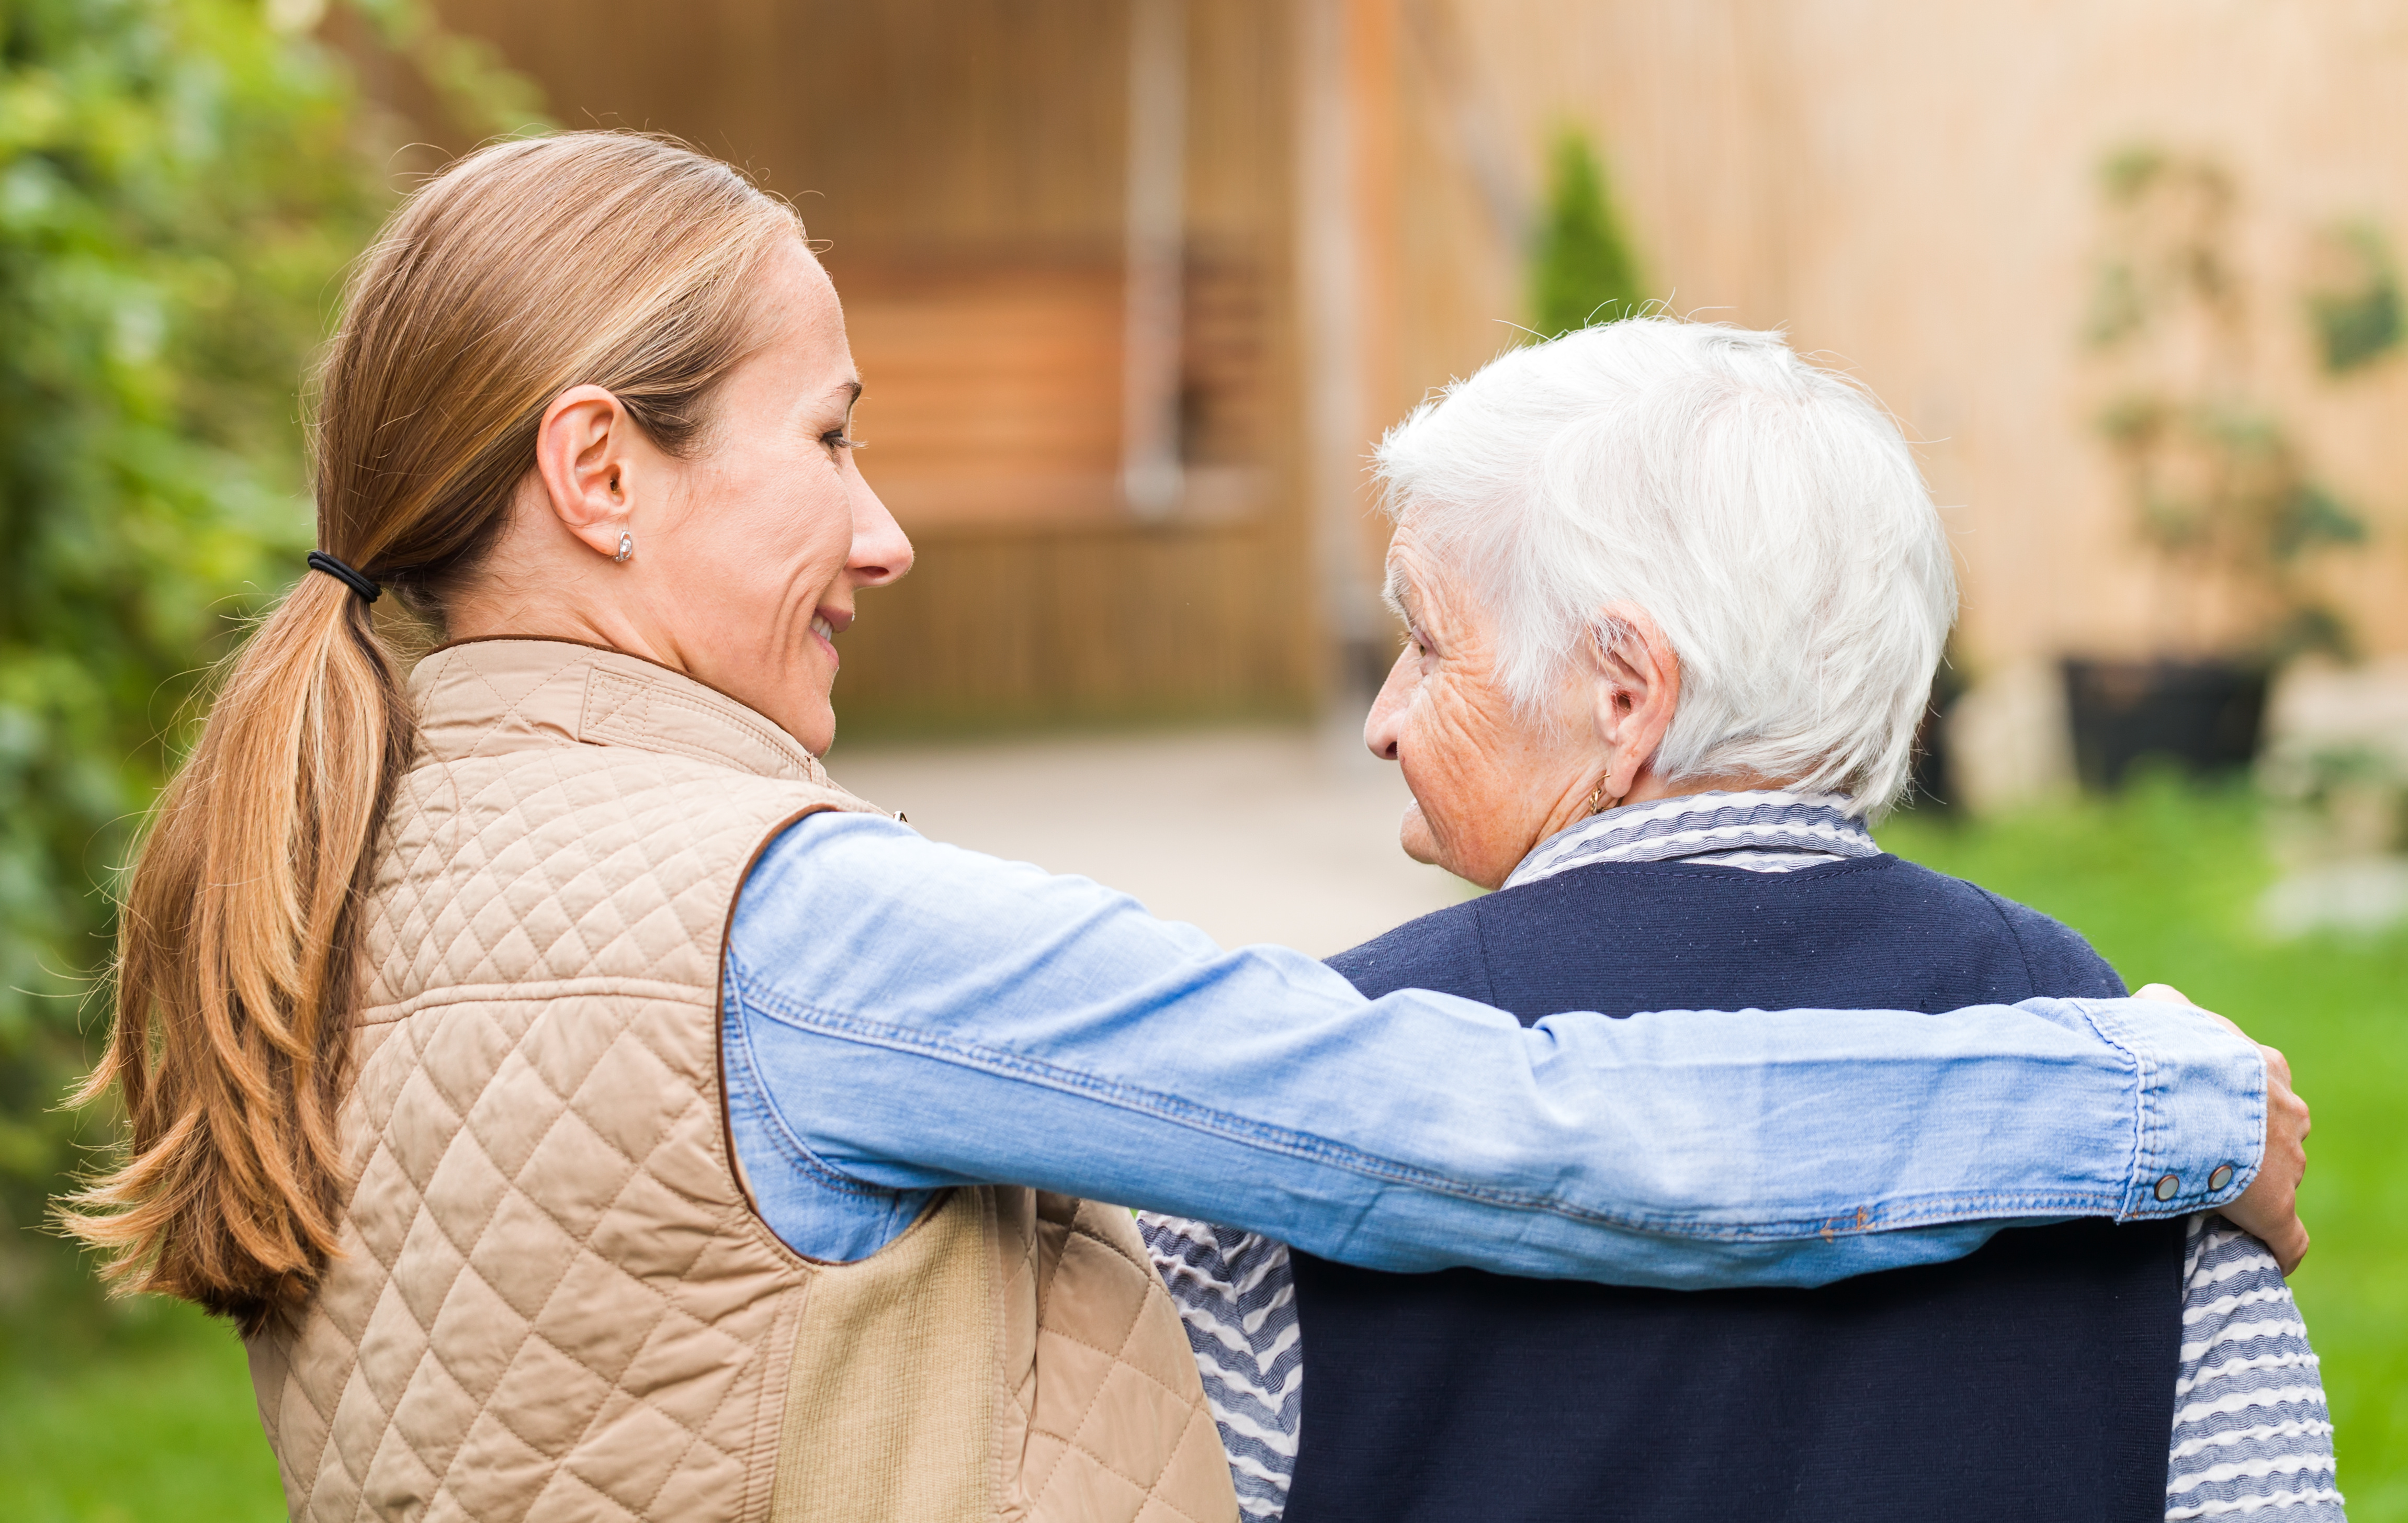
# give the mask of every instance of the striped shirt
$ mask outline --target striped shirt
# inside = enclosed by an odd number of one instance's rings
[[[2183,1329],[2167,1480],[2167,1519],[2210,1518],[2275,1509],[2301,1523],[2344,1519],[2344,1500],[2336,1486],[2329,1415],[2306,1329],[2273,1257],[2260,1243],[2211,1214],[2189,1222],[2185,1260]],[[1227,1452],[1241,1511],[1250,1523],[1276,1523],[1283,1516],[1302,1415],[1303,1341],[1287,1247],[1254,1233],[1141,1212],[1138,1222],[1157,1269],[1179,1307]],[[1541,841],[1506,881],[1509,888],[1596,862],[1681,862],[1780,872],[1880,852],[1837,795],[1767,790],[1702,794],[1605,812]]]
[[[2283,1507],[2286,1518],[2341,1520],[2344,1500],[2336,1488],[2331,1425],[2315,1357],[2298,1309],[2272,1257],[2258,1242],[2214,1214],[2193,1217],[2186,1242],[2182,1348],[2169,1469],[2167,1519],[2207,1518]]]

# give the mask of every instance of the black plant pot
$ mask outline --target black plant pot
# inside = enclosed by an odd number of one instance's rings
[[[2197,775],[2246,768],[2255,758],[2260,739],[2269,679],[2263,666],[2237,661],[2121,661],[2067,658],[2063,667],[2076,769],[2085,787],[2104,791],[2120,786],[2133,764],[2145,757],[2163,758]]]

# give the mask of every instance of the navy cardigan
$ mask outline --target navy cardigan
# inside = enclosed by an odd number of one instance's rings
[[[1963,1261],[1861,1277],[1820,1289],[1674,1292],[1507,1278],[1469,1271],[1388,1275],[1294,1256],[1306,1366],[1300,1444],[1285,1522],[1452,1520],[1885,1520],[2161,1519],[2180,1339],[2182,1224],[2081,1222],[2006,1231]],[[2065,926],[1984,890],[1884,855],[1777,874],[1671,863],[1592,865],[1436,912],[1330,960],[1369,997],[1412,985],[1456,993],[1512,1011],[1527,1025],[1554,1012],[1818,1007],[1943,1011],[2040,995],[2108,997],[2125,992],[2115,972]]]

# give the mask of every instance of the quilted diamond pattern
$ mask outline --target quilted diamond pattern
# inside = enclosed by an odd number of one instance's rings
[[[718,1082],[716,998],[724,929],[745,864],[779,823],[811,809],[864,809],[776,727],[728,699],[630,657],[557,642],[497,641],[454,647],[426,659],[412,679],[424,743],[386,826],[367,930],[371,980],[344,1125],[355,1171],[339,1255],[299,1321],[252,1341],[252,1378],[295,1518],[763,1520],[799,1459],[779,1448],[783,1410],[833,1372],[786,1368],[813,1307],[846,1304],[835,1288],[883,1279],[915,1315],[997,1329],[992,1365],[917,1373],[993,1389],[995,1482],[955,1488],[993,1501],[966,1515],[1071,1523],[1229,1523],[1236,1499],[1182,1330],[1125,1212],[1012,1188],[951,1193],[995,1272],[916,1272],[891,1248],[858,1266],[809,1266],[778,1244],[748,1207],[727,1156]],[[960,1308],[932,1305],[939,1283],[965,1286]]]
[[[389,822],[368,931],[372,980],[346,1122],[356,1176],[339,1257],[298,1326],[256,1341],[253,1371],[294,1516],[312,1518],[743,1517],[767,1511],[767,1466],[757,1452],[783,1388],[777,1330],[809,1272],[760,1228],[731,1176],[718,1100],[715,1008],[718,948],[742,867],[779,822],[813,808],[867,808],[832,787],[806,753],[733,702],[632,661],[558,643],[511,642],[439,652],[414,678],[427,740]]]
[[[1214,1523],[1236,1516],[1236,1501],[1224,1451],[1176,1311],[1164,1293],[1127,1211],[1054,1195],[1035,1192],[1023,1251],[1009,1257],[1005,1296],[1025,1331],[1006,1333],[1007,1358],[1023,1354],[1010,1404],[1026,1437],[1020,1487],[1032,1518],[1123,1523]]]

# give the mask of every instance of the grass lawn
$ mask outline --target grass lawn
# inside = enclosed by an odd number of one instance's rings
[[[2335,1424],[2339,1483],[2354,1523],[2408,1523],[2408,933],[2272,944],[2255,931],[2250,909],[2272,875],[2261,852],[2254,811],[2244,795],[2187,792],[2166,786],[2142,789],[2111,804],[2086,804],[1954,828],[1923,815],[1900,816],[1879,832],[1885,848],[2040,908],[2083,931],[2132,985],[2167,981],[2286,1052],[2315,1120],[2301,1210],[2315,1242],[2292,1286],[2318,1355]]]
[[[105,1356],[95,1358],[84,1338],[80,1356],[27,1353],[22,1340],[12,1343],[8,1365],[0,1371],[0,1517],[11,1523],[272,1523],[286,1516],[273,1460],[262,1436],[240,1344],[230,1329],[179,1304],[145,1307],[107,1339]]]
[[[2253,931],[2249,909],[2268,879],[2253,810],[2245,796],[2147,787],[2113,803],[2073,805],[1959,827],[1923,814],[1898,818],[1881,832],[1885,847],[2040,907],[2083,930],[2131,982],[2170,981],[2286,1051],[2316,1117],[2305,1206],[2315,1246],[2293,1285],[2318,1348],[2336,1422],[2341,1482],[2355,1523],[2408,1523],[2408,934],[2273,945]],[[19,1351],[0,1366],[0,1517],[14,1523],[260,1523],[282,1516],[272,1465],[260,1438],[240,1352],[228,1331],[179,1309],[163,1309],[114,1341],[108,1358],[35,1359]]]

